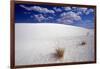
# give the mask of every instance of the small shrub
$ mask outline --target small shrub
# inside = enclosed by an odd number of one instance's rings
[[[86,42],[84,41],[79,44],[81,45],[86,45]]]
[[[64,56],[64,50],[65,52],[64,48],[57,48],[56,51],[56,56],[58,59],[62,59]]]

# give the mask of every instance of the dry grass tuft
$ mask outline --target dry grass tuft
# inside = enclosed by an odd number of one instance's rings
[[[57,47],[56,52],[55,54],[58,59],[62,59],[64,56],[65,49],[63,48],[58,48]]]
[[[83,43],[82,41],[80,45],[86,45],[86,42],[84,40]]]

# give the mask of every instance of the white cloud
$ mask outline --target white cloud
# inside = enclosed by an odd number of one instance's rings
[[[78,7],[72,7],[72,9],[76,9]]]
[[[77,15],[82,15],[82,12],[79,11],[78,13],[77,11]]]
[[[43,15],[44,14],[37,14],[39,15],[34,15],[35,18],[40,22],[46,19],[45,18]]]
[[[64,19],[60,18],[62,19],[57,19],[57,22],[62,23],[69,24],[73,24],[73,21],[71,20]]]
[[[84,7],[72,7],[73,12],[74,11],[78,11],[77,12],[78,15],[82,15],[84,13],[85,14],[87,12],[88,8]]]
[[[50,16],[46,19],[52,19],[54,18]]]
[[[62,17],[66,15],[66,12],[63,12],[60,16]]]
[[[59,8],[55,7],[53,9],[57,12],[61,12],[63,11]]]
[[[48,21],[46,22],[53,20],[53,17],[50,16],[46,17],[42,14],[36,14],[38,15],[34,15],[35,19],[39,22],[45,22]],[[33,16],[29,16],[32,18],[33,18]]]
[[[81,18],[78,14],[77,16],[77,13],[71,11],[69,12],[65,12],[61,14],[61,17],[68,19],[74,20],[78,21],[76,20],[81,20]]]
[[[73,9],[70,8],[72,7],[64,7],[64,10],[68,11]]]
[[[23,5],[18,5],[21,7],[29,11],[32,10],[30,8]]]
[[[86,7],[82,8],[78,8],[78,10],[84,13],[86,12],[88,8],[84,8]]]
[[[74,11],[78,11],[77,12],[78,15],[85,14],[87,15],[95,11],[94,10],[94,9],[91,8],[91,9],[84,7],[72,7],[73,12]]]
[[[21,5],[19,6],[29,11],[33,11],[31,10],[43,13],[55,13],[55,11],[45,8],[38,6],[34,6],[28,7],[24,5]]]
[[[89,13],[94,12],[94,10],[92,9],[88,9],[86,13],[86,15],[91,14]]]
[[[58,22],[62,23],[71,24],[75,22],[73,21],[81,21],[81,18],[78,14],[77,16],[77,13],[71,11],[69,12],[65,12],[60,15],[61,17],[58,19],[57,20]]]
[[[52,10],[49,10],[49,9],[38,6],[34,6],[30,8],[35,11],[37,11],[43,13],[56,13]]]

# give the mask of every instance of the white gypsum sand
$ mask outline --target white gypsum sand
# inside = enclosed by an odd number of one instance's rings
[[[67,25],[60,24],[46,23],[38,23],[34,24],[30,23],[15,23],[15,64],[18,65],[22,65],[39,64],[46,64],[51,63],[72,62],[79,62],[90,61],[94,61],[94,36],[93,34],[94,32],[88,29]],[[62,59],[58,59],[54,54],[56,54],[56,49],[58,49],[59,48],[64,49],[64,54]]]

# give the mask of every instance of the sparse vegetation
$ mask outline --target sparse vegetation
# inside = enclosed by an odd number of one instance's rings
[[[81,45],[86,45],[86,42],[84,41],[79,44]]]
[[[64,56],[65,49],[63,48],[58,48],[57,47],[56,52],[55,54],[58,59],[62,59]]]

